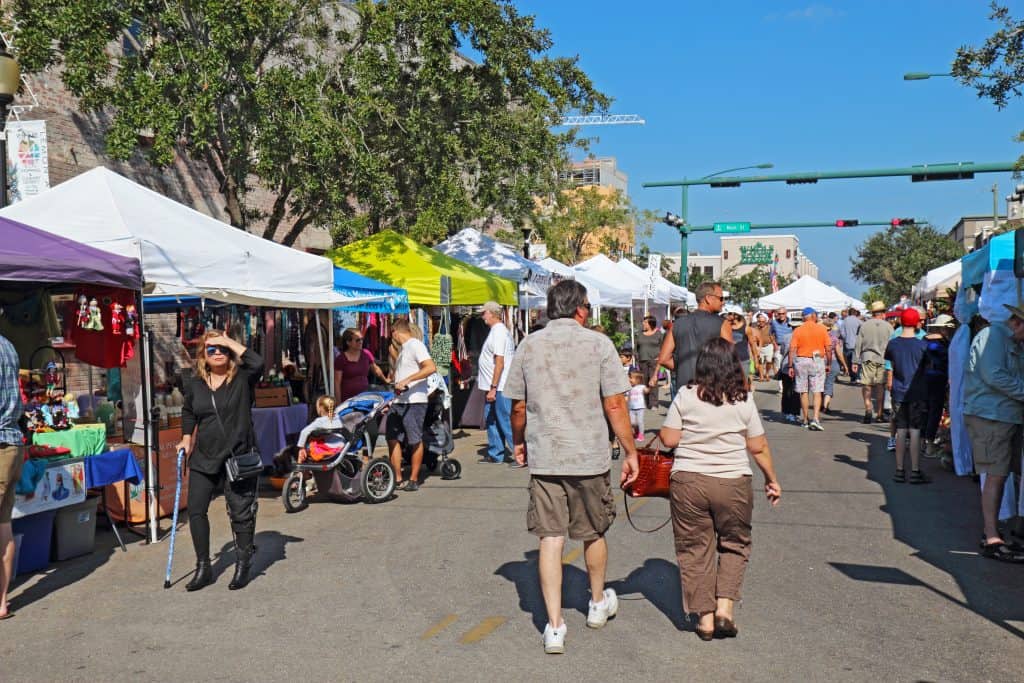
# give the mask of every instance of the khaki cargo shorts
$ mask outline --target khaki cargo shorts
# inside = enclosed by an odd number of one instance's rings
[[[23,448],[19,446],[5,446],[0,449],[0,524],[11,523],[13,507],[15,500],[15,489],[21,474],[24,457]]]
[[[972,415],[965,415],[965,422],[973,453],[974,466],[977,472],[995,476],[1007,476],[1011,469],[1014,457],[1020,458],[1022,443],[1021,425],[996,421]]]
[[[614,497],[610,483],[610,472],[592,476],[556,476],[536,475],[531,477],[529,485],[530,500],[527,515],[528,531],[540,538],[566,536],[576,540],[589,541],[601,538],[610,527],[616,514]]]
[[[866,361],[859,367],[859,379],[861,384],[869,386],[885,384],[885,364],[873,361]]]

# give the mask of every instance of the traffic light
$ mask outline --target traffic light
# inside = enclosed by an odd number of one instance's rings
[[[892,218],[891,223],[892,227],[897,227],[915,225],[916,222],[914,218]]]
[[[835,221],[835,225],[837,228],[852,227],[859,225],[859,220],[855,219],[840,219]]]

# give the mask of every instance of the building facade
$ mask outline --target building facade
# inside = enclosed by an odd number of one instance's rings
[[[970,252],[983,246],[996,232],[997,227],[1007,220],[1007,216],[997,216],[995,222],[992,215],[985,216],[962,216],[948,233],[949,237],[962,246],[965,252]],[[1016,206],[1009,206],[1012,211],[1016,210]]]
[[[779,275],[797,278],[803,275],[818,277],[818,267],[800,251],[798,238],[794,235],[745,235],[721,236],[721,271],[723,275],[741,276],[751,272],[759,266],[768,268],[775,262]]]
[[[579,188],[599,188],[599,194],[612,198],[618,191],[628,200],[628,176],[617,167],[617,160],[613,157],[605,157],[572,162],[570,168],[559,173],[560,180],[570,186],[567,193]],[[607,226],[590,234],[585,241],[580,252],[580,260],[584,260],[599,253],[605,253],[610,256],[619,256],[635,253],[635,225]]]

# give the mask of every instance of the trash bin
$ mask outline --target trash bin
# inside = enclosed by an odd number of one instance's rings
[[[96,513],[99,500],[99,496],[92,496],[81,502],[73,505],[57,509],[54,527],[53,560],[60,561],[92,553],[94,548],[96,525]]]
[[[16,574],[31,572],[45,569],[49,563],[52,532],[55,515],[55,510],[48,510],[28,516],[14,519],[12,523],[13,532],[22,536],[22,540]]]

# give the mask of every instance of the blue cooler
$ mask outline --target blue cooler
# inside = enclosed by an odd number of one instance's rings
[[[49,510],[12,520],[13,534],[22,534],[22,542],[15,574],[38,571],[48,567],[50,559],[50,549],[56,510]]]

